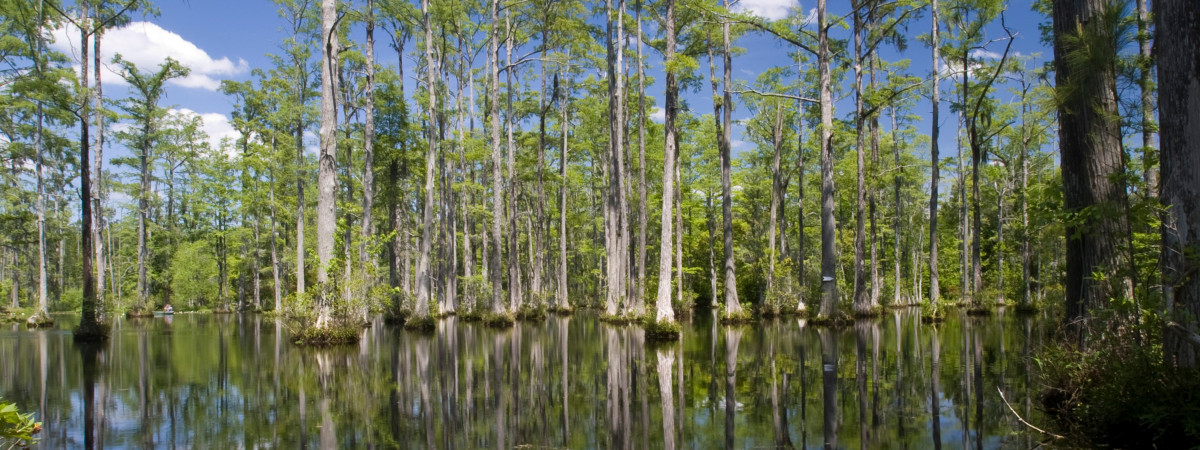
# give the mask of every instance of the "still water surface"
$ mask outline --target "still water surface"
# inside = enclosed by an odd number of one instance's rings
[[[301,348],[288,343],[289,330],[260,315],[194,315],[118,321],[110,341],[96,348],[73,344],[70,331],[78,319],[61,315],[55,328],[28,332],[22,324],[0,327],[0,395],[43,421],[42,448],[515,448],[896,448],[1031,448],[1042,438],[1026,431],[1001,399],[998,389],[1022,416],[1035,423],[1045,422],[1036,406],[1036,367],[1029,356],[1043,341],[1051,321],[1002,313],[977,319],[954,314],[937,327],[921,324],[915,310],[901,310],[842,329],[815,328],[793,319],[726,328],[705,316],[686,322],[680,342],[646,347],[640,327],[611,327],[587,312],[497,330],[446,318],[429,337],[378,323],[365,330],[358,346],[329,349]]]

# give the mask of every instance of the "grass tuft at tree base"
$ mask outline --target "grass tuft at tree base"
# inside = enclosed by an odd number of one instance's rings
[[[1014,308],[1015,313],[1023,316],[1034,315],[1038,313],[1040,309],[1036,304],[1031,302],[1032,303],[1017,303]]]
[[[602,314],[599,318],[600,321],[613,325],[628,325],[641,320],[641,317],[633,312],[619,312],[615,314]]]
[[[818,311],[814,309],[807,323],[809,325],[820,327],[839,328],[850,326],[854,324],[854,318],[845,312],[840,310],[831,316],[821,316]]]
[[[1165,364],[1160,341],[1140,344],[1128,335],[1092,343],[1090,349],[1083,351],[1063,345],[1048,345],[1035,357],[1044,389],[1040,394],[1040,401],[1048,416],[1054,418],[1057,426],[1073,441],[1072,446],[1122,448],[1197,448],[1200,444],[1200,382],[1200,370],[1176,368]]]
[[[673,341],[679,338],[682,328],[678,321],[659,321],[655,319],[653,315],[649,314],[639,320],[645,331],[645,336],[648,341]]]
[[[515,323],[515,315],[510,312],[503,312],[501,313],[484,313],[482,320],[484,325],[487,326],[497,328],[507,328],[512,327]]]
[[[292,344],[318,347],[354,344],[358,342],[360,338],[360,327],[355,324],[343,324],[341,325],[333,325],[322,327],[307,326],[294,333],[291,339]]]
[[[527,304],[520,307],[516,314],[516,318],[523,321],[538,321],[542,320],[546,317],[547,311],[544,306],[536,306]]]
[[[432,315],[424,317],[410,316],[404,324],[404,328],[409,331],[428,333],[433,332],[436,328],[437,319],[436,319]]]
[[[881,305],[877,305],[873,306],[855,307],[854,310],[853,317],[857,319],[866,319],[879,317],[885,310],[885,306]]]
[[[555,306],[551,306],[548,311],[551,313],[562,316],[566,316],[573,315],[575,309],[569,305],[561,306]]]
[[[744,324],[753,321],[753,312],[747,305],[738,311],[731,313],[727,311],[723,304],[718,308],[717,313],[721,323],[724,325],[731,325]]]
[[[130,307],[125,313],[125,318],[140,318],[153,317],[154,313],[152,309],[145,305],[139,306],[134,305]]]

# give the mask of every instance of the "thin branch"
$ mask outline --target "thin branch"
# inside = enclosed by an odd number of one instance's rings
[[[771,97],[782,98],[813,103],[819,103],[819,101],[814,99],[795,95],[769,92],[764,92],[752,89],[748,89],[744,90],[727,90],[727,92],[734,94],[752,94],[767,97]]]
[[[1012,407],[1005,397],[1003,392],[998,386],[996,391],[998,391],[1003,401],[1008,408],[1021,423],[1031,428],[1044,434],[1048,435],[1057,439],[1064,439],[1064,436],[1058,435],[1041,429],[1031,424],[1023,419]]]

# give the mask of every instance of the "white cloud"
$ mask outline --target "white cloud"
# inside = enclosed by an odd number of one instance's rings
[[[970,55],[974,58],[997,60],[1001,58],[1002,54],[995,52],[981,49],[971,50]]]
[[[651,120],[657,123],[661,123],[665,121],[665,110],[656,107],[647,115]]]
[[[797,0],[741,0],[731,8],[736,12],[746,12],[763,18],[769,20],[778,20],[787,16],[792,8],[798,8],[799,4]]]
[[[207,135],[210,146],[215,149],[220,147],[221,140],[228,138],[232,142],[240,138],[240,133],[235,130],[226,115],[219,113],[199,113],[186,108],[168,110],[170,114],[176,114],[191,117],[200,117],[202,124],[202,129]]]
[[[164,29],[153,23],[141,21],[131,23],[123,27],[107,31],[103,36],[101,61],[107,69],[106,81],[119,85],[125,83],[114,71],[111,62],[114,55],[118,53],[126,60],[132,62],[144,71],[154,70],[170,56],[192,71],[188,77],[169,81],[175,85],[192,88],[200,88],[215,91],[220,87],[219,79],[227,78],[245,73],[249,70],[249,64],[240,58],[235,62],[227,57],[215,59],[202,49],[175,33]],[[53,31],[53,48],[79,59],[79,30],[70,24]]]

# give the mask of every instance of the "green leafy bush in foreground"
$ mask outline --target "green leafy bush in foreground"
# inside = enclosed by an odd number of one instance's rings
[[[34,421],[32,413],[24,414],[19,412],[15,404],[0,401],[0,448],[6,448],[24,446],[35,442],[34,435],[41,431],[41,422]]]

